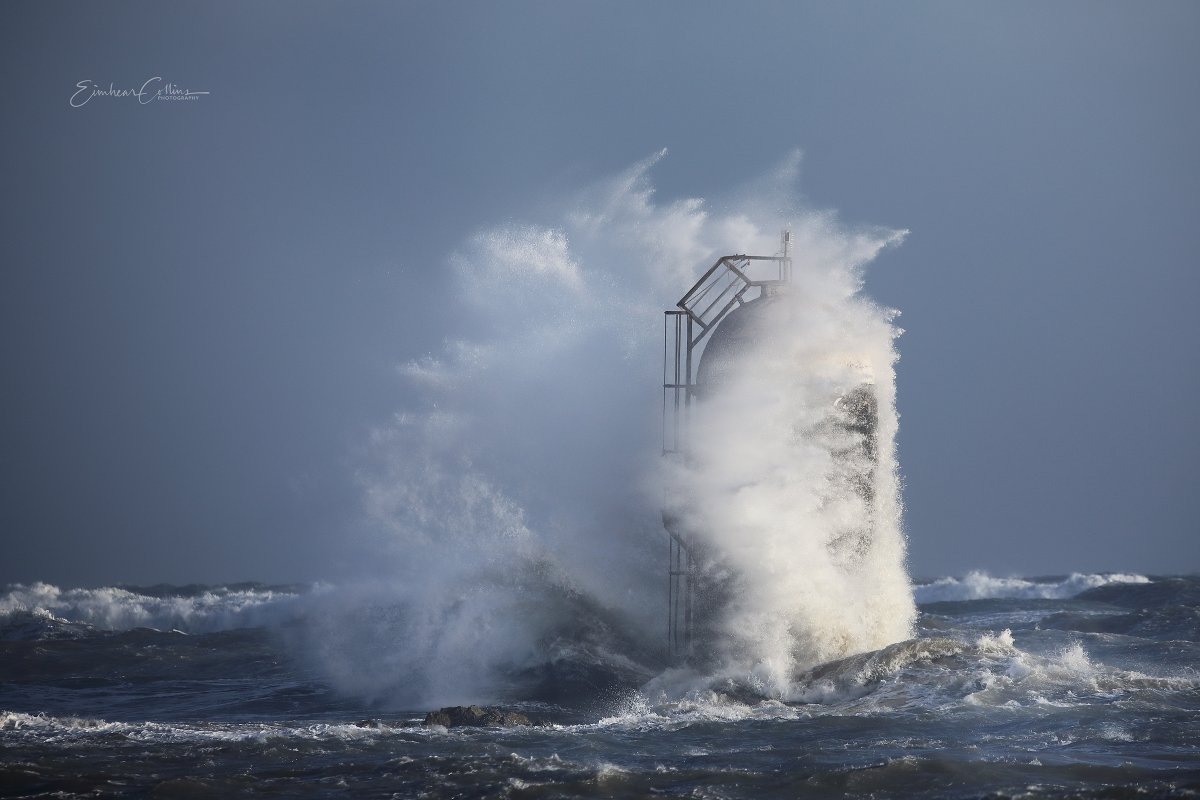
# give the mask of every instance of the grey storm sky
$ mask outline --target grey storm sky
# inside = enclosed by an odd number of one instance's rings
[[[842,220],[911,229],[904,246],[886,252],[868,272],[867,293],[902,312],[898,388],[911,572],[923,577],[982,568],[999,574],[1103,570],[1186,572],[1200,570],[1197,390],[1200,382],[1197,254],[1200,229],[1200,5],[1191,2],[701,3],[99,3],[7,2],[0,9],[3,76],[0,350],[4,379],[0,437],[0,582],[44,580],[72,586],[157,581],[308,580],[322,576],[361,503],[353,481],[355,443],[405,400],[394,365],[437,349],[448,330],[446,256],[473,230],[522,215],[564,189],[613,174],[667,146],[671,155],[653,169],[659,200],[718,194],[768,170],[797,147],[804,151],[799,190],[816,206],[838,209]],[[190,103],[149,105],[112,97],[70,107],[77,81],[135,87],[154,75],[208,95]]]

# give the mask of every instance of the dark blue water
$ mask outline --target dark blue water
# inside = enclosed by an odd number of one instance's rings
[[[49,586],[11,587],[0,608],[0,794],[9,797],[227,797],[231,796],[460,797],[602,797],[988,796],[1196,796],[1200,785],[1200,578],[1112,576],[1003,580],[976,575],[918,586],[919,638],[821,667],[796,678],[800,702],[781,703],[723,684],[675,698],[638,692],[622,670],[602,664],[575,664],[553,693],[508,703],[545,723],[532,728],[427,730],[419,725],[426,709],[396,709],[339,692],[306,653],[304,598],[310,590],[287,587],[159,587],[61,592]]]

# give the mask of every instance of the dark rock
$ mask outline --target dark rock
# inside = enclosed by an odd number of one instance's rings
[[[357,727],[362,728],[378,729],[384,727],[381,721],[377,719],[364,719],[353,724]]]
[[[422,724],[426,727],[441,726],[448,728],[453,727],[499,727],[528,726],[534,724],[527,716],[521,713],[500,708],[473,705],[467,706],[446,707],[427,714]]]

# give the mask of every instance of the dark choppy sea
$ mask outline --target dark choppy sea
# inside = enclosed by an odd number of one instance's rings
[[[547,723],[536,728],[427,730],[419,725],[426,709],[397,710],[338,694],[298,653],[294,631],[307,589],[253,585],[64,590],[42,584],[10,587],[0,599],[0,795],[7,797],[305,797],[600,797],[991,796],[1196,796],[1200,790],[1200,578],[1087,575],[1033,579],[1000,579],[974,574],[918,585],[919,638],[819,668],[803,678],[805,703],[787,703],[713,691],[670,702],[630,691],[602,692],[580,704],[540,702],[510,703]]]

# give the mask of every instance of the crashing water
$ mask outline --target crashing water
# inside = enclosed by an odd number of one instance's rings
[[[1116,574],[1004,579],[979,572],[909,585],[895,449],[894,314],[861,295],[863,268],[905,232],[849,226],[795,201],[796,158],[724,200],[656,203],[647,174],[661,154],[575,196],[549,221],[504,224],[470,236],[449,259],[457,283],[446,313],[456,322],[442,349],[399,366],[416,401],[373,431],[358,460],[367,518],[346,550],[352,573],[316,586],[9,587],[0,600],[0,793],[13,796],[105,794],[347,796],[439,795],[751,797],[910,791],[952,796],[1055,794],[1145,788],[1161,794],[1200,792],[1200,580]],[[775,302],[717,390],[695,404],[691,458],[665,461],[658,449],[662,314],[719,254],[775,252],[781,228],[792,230],[793,288]],[[685,521],[723,602],[709,607],[707,653],[682,666],[667,659],[664,508]],[[444,731],[419,726],[431,706],[490,701],[522,709],[546,724],[531,728]],[[844,440],[853,425],[847,399],[868,390],[875,423],[869,448]]]
[[[735,600],[722,611],[720,661],[697,679],[755,682],[766,696],[787,699],[792,677],[809,666],[908,638],[914,609],[906,574],[895,454],[894,315],[861,295],[863,268],[884,249],[902,241],[905,231],[842,224],[831,212],[807,209],[794,198],[798,158],[722,200],[656,203],[648,174],[660,154],[578,194],[543,223],[509,223],[472,234],[450,258],[456,289],[447,313],[455,322],[442,350],[400,365],[400,373],[420,398],[374,432],[359,471],[370,519],[353,601],[328,606],[315,641],[337,686],[357,694],[417,705],[440,705],[507,695],[515,679],[602,652],[635,661],[647,676],[662,672],[665,637],[663,505],[686,504],[707,546],[741,581]],[[659,452],[662,314],[718,255],[734,252],[774,253],[783,227],[792,233],[793,283],[770,347],[751,349],[732,389],[697,406],[706,433],[686,474],[673,474]],[[850,379],[870,381],[879,411],[872,500],[865,509],[850,485],[828,490],[830,450],[787,431],[815,425],[837,401],[836,387]],[[850,529],[869,530],[869,543],[854,559],[840,558],[832,542]],[[603,626],[578,630],[583,609],[603,610]],[[751,409],[754,425],[728,425],[740,404]],[[363,622],[362,605],[388,607],[382,619]]]
[[[915,609],[905,567],[895,450],[893,315],[860,296],[859,264],[836,263],[798,267],[795,279],[775,296],[756,300],[733,312],[721,325],[737,325],[735,346],[720,326],[700,360],[702,397],[689,411],[688,457],[671,461],[666,493],[668,514],[691,538],[699,563],[700,587],[719,585],[717,602],[708,602],[704,672],[751,683],[765,696],[791,700],[794,676],[808,667],[910,638]],[[719,379],[713,375],[711,356],[721,357]]]

